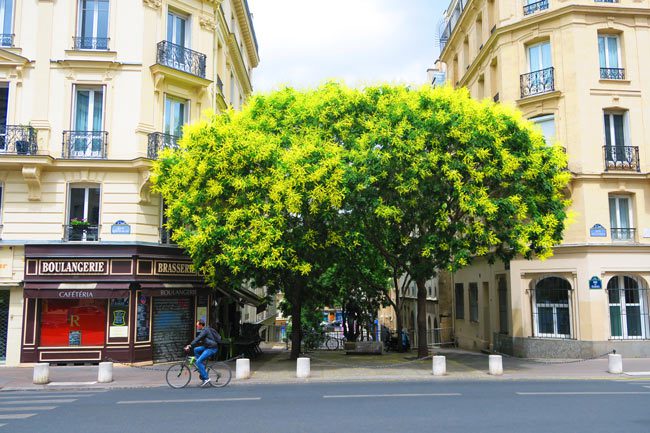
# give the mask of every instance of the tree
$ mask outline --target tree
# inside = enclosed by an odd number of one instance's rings
[[[513,109],[505,105],[473,101],[466,90],[420,88],[416,90],[398,86],[378,86],[364,89],[356,110],[354,137],[348,138],[348,192],[343,205],[364,228],[361,232],[393,269],[401,270],[416,282],[418,303],[418,356],[426,356],[426,280],[434,276],[438,270],[454,271],[469,264],[476,257],[509,260],[516,256],[545,258],[552,254],[552,247],[561,240],[568,203],[563,193],[571,175],[566,169],[566,157],[561,148],[546,145],[542,136]]]
[[[173,238],[192,258],[196,267],[214,287],[254,275],[258,283],[283,290],[290,305],[292,318],[300,318],[302,303],[309,298],[312,286],[323,271],[321,264],[329,249],[341,247],[341,238],[335,231],[342,200],[345,195],[343,154],[344,148],[336,141],[333,129],[348,117],[339,108],[346,92],[337,86],[324,86],[314,91],[300,92],[288,88],[265,95],[257,95],[239,112],[230,111],[185,128],[179,151],[165,150],[154,165],[152,178],[156,190],[161,193],[167,204],[168,226],[173,229]],[[300,320],[293,320],[291,358],[298,358],[301,338]]]

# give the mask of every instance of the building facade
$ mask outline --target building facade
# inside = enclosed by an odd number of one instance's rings
[[[468,89],[473,97],[516,106],[528,120],[537,124],[549,144],[557,143],[566,149],[572,179],[567,192],[572,199],[571,214],[561,245],[556,246],[553,257],[545,261],[518,260],[491,265],[481,260],[454,275],[452,285],[455,335],[459,346],[474,349],[491,349],[520,356],[574,358],[597,356],[614,349],[626,356],[650,356],[650,330],[647,287],[650,281],[650,214],[647,201],[650,197],[650,130],[646,116],[650,116],[650,81],[643,79],[650,66],[642,48],[650,45],[650,0],[453,0],[447,11],[444,24],[440,30],[441,60],[445,65],[449,84]]]
[[[150,169],[161,148],[176,145],[184,124],[200,119],[205,112],[240,107],[252,91],[251,74],[259,62],[257,43],[246,0],[0,0],[0,277],[0,356],[9,366],[24,362],[97,361],[109,358],[124,361],[147,361],[163,359],[180,346],[170,335],[192,336],[195,319],[214,316],[217,309],[231,310],[204,286],[184,254],[171,241],[164,227],[163,202],[150,189]]]

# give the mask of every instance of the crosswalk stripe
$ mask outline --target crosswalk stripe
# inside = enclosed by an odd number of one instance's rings
[[[50,400],[33,400],[28,403],[33,404],[43,404],[64,403],[68,403],[76,401],[78,399],[52,399]],[[25,401],[19,400],[21,401],[2,401],[1,400],[0,405],[14,405],[25,404]]]
[[[63,395],[55,395],[51,396],[43,395],[37,397],[41,399],[52,397],[50,398],[75,398],[88,397],[92,395],[86,394],[65,394]],[[0,396],[0,400],[24,399],[31,399],[35,396],[15,395],[17,396]]]
[[[11,412],[20,411],[28,411],[47,410],[51,410],[56,408],[58,406],[23,406],[19,407],[0,407],[0,412],[6,412],[13,411]]]
[[[11,419],[23,419],[31,417],[36,415],[36,413],[29,413],[27,414],[13,414],[1,415],[0,413],[0,419],[4,420]]]

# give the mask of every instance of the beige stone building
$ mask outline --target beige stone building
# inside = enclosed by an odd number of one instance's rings
[[[440,32],[441,60],[445,65],[449,84],[467,88],[476,99],[488,98],[520,109],[524,116],[538,125],[549,143],[558,143],[566,149],[572,178],[569,188],[573,216],[553,257],[545,261],[516,260],[491,266],[481,260],[453,276],[455,337],[462,348],[492,349],[521,356],[582,358],[599,355],[614,349],[627,356],[650,355],[650,330],[647,289],[650,278],[650,152],[650,81],[644,78],[650,71],[650,58],[643,53],[650,44],[650,0],[453,0],[449,6]]]
[[[136,361],[163,359],[181,343],[173,341],[173,334],[191,335],[195,318],[212,316],[214,309],[221,308],[205,288],[181,251],[170,243],[163,225],[161,198],[150,191],[150,166],[162,147],[175,145],[184,124],[198,120],[205,112],[240,107],[252,91],[251,74],[259,62],[257,42],[246,0],[0,0],[0,359],[8,365],[38,361],[96,361],[109,358]],[[240,294],[244,301],[256,301],[248,292]]]

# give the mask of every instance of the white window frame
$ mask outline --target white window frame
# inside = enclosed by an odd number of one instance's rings
[[[12,34],[15,23],[14,24],[15,16],[15,6],[16,8],[15,0],[2,0],[0,3],[0,34]],[[6,10],[6,4],[11,2],[11,22],[10,27],[12,28],[6,29],[4,27],[4,22]]]
[[[615,228],[617,229],[633,229],[635,228],[633,216],[633,201],[631,196],[625,195],[610,195],[608,198],[608,206],[610,214],[610,231]],[[620,200],[626,200],[628,203],[628,219],[629,223],[628,227],[622,227],[621,218]],[[616,227],[612,226],[611,215],[611,201],[613,198],[615,205]],[[612,239],[616,241],[628,242],[634,240],[634,233],[630,230],[630,238],[615,238],[612,231]]]
[[[526,46],[527,62],[528,72],[531,73],[547,69],[554,66],[553,65],[552,52],[552,48],[550,40],[546,40],[544,41],[532,44]],[[544,45],[549,45],[549,57],[550,65],[541,68],[536,70],[532,70],[531,65],[532,67],[531,58],[531,50],[536,47],[540,47]],[[539,62],[543,67],[543,50],[540,49],[539,54]]]
[[[169,16],[171,15],[175,17],[184,21],[185,33],[185,37],[183,43],[179,43],[179,41],[168,40],[168,42],[181,46],[185,48],[191,48],[191,16],[182,12],[178,11],[174,9],[168,9],[167,14],[167,21],[166,25],[167,27],[165,36],[167,40],[169,33]],[[175,37],[176,32],[175,31],[177,24],[176,18],[172,22],[173,25],[172,34]]]
[[[99,209],[97,225],[101,225],[102,189],[101,184],[81,183],[69,183],[68,186],[67,222],[72,219],[71,213],[72,197],[72,189],[84,189],[84,202],[83,219],[88,221],[89,207],[89,189],[99,189]]]
[[[71,119],[71,131],[85,131],[89,132],[94,131],[105,131],[106,103],[106,86],[102,85],[81,85],[73,84],[73,103]],[[77,121],[77,103],[78,91],[81,91],[85,90],[93,93],[89,96],[88,119],[86,129],[82,130],[77,129],[76,125]],[[101,128],[97,130],[94,129],[94,93],[101,90],[102,96]],[[72,156],[87,157],[101,157],[103,153],[103,149],[95,150],[92,149],[92,145],[93,139],[89,139],[87,149],[82,151],[69,149]],[[106,144],[102,143],[102,147]]]
[[[638,278],[627,275],[614,275],[608,283],[608,291],[610,282],[617,277],[618,302],[611,303],[610,295],[608,292],[608,313],[610,317],[610,338],[617,340],[639,340],[648,339],[650,335],[648,316],[645,314],[648,300],[645,297],[647,293],[643,281]],[[629,336],[627,322],[627,320],[622,320],[627,317],[627,306],[634,307],[639,307],[640,316],[641,336]],[[611,306],[619,306],[619,317],[621,329],[621,336],[613,336],[611,326]],[[625,290],[636,290],[639,301],[638,303],[626,303]],[[637,287],[628,289],[624,287],[625,276],[636,281]]]
[[[82,34],[83,22],[84,20],[82,4],[82,0],[78,0],[78,16],[77,35],[81,37],[85,37],[98,38],[97,34],[99,17],[99,10],[97,1],[94,2],[95,7],[93,10],[93,30],[92,35],[86,35]],[[107,1],[109,9],[106,26],[106,36],[107,38],[110,31],[110,1]]]
[[[609,53],[607,41],[608,38],[614,38],[616,41],[617,59],[618,65],[616,68],[622,69],[621,46],[620,39],[619,35],[611,34],[605,34],[599,33],[598,36],[599,41],[598,45],[599,51],[599,64],[600,62],[600,38],[604,38],[604,43],[605,65],[600,64],[600,68],[614,68],[611,64],[609,56]]]
[[[534,287],[532,301],[534,317],[533,318],[533,336],[537,338],[551,338],[568,339],[572,338],[573,329],[572,318],[572,303],[571,288],[567,289],[567,304],[562,304],[558,303],[552,304],[538,304],[537,299],[537,285],[543,280],[550,277],[545,277],[537,280]],[[540,317],[538,307],[549,308],[549,307],[553,309],[553,333],[541,333],[539,329],[539,321]],[[560,334],[558,331],[557,308],[568,308],[569,320],[569,334]],[[555,277],[566,280],[570,288],[570,283],[564,277]]]
[[[530,118],[528,120],[535,124],[540,130],[545,139],[547,145],[552,146],[557,140],[557,129],[555,119],[555,114],[545,114],[547,115],[542,115]],[[554,134],[551,138],[546,136],[543,129],[540,124],[550,120],[553,122],[553,130]]]
[[[182,125],[188,124],[190,117],[190,111],[191,101],[188,99],[181,98],[168,94],[164,94],[163,114],[163,132],[167,134],[176,135],[173,131],[169,131],[165,128],[167,128],[168,119],[171,127],[171,120],[167,117],[172,113],[168,113],[167,109],[168,101],[170,102],[170,109],[174,103],[183,104],[185,108],[184,111],[184,117]],[[177,137],[180,138],[180,135]]]
[[[605,134],[609,134],[610,139],[611,147],[624,147],[631,146],[630,142],[629,129],[629,115],[628,111],[604,110],[604,116],[608,116],[609,120],[608,121],[609,131],[605,130]],[[614,115],[621,115],[623,119],[623,143],[615,143],[616,137],[615,132],[615,128],[613,118]],[[605,137],[605,146],[607,142],[607,137]]]

